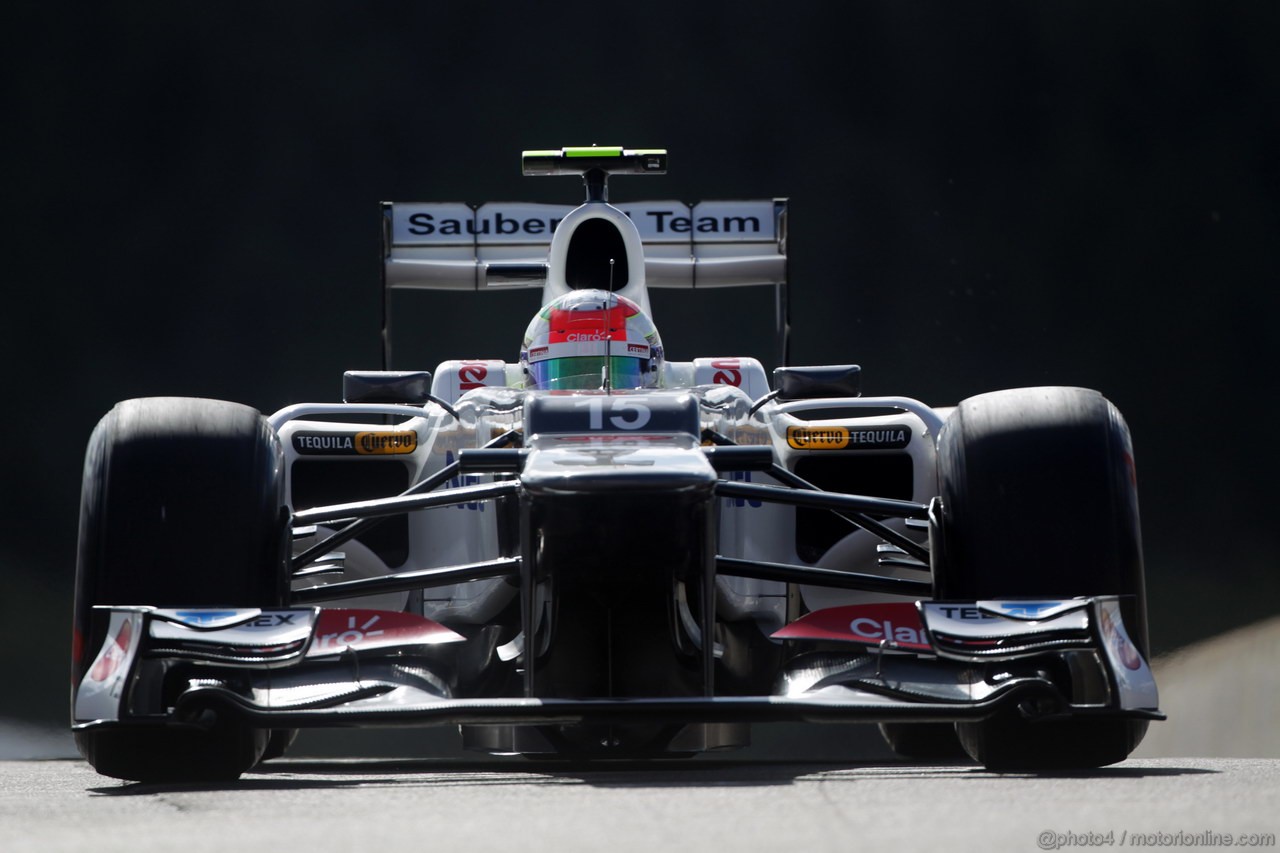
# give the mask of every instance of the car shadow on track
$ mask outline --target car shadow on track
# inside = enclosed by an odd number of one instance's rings
[[[799,780],[830,782],[865,782],[896,779],[988,780],[995,777],[1086,780],[1154,778],[1217,774],[1217,770],[1192,766],[1152,766],[1144,762],[1132,762],[1093,770],[996,773],[970,763],[923,764],[900,761],[801,761],[749,759],[710,759],[694,761],[593,761],[535,760],[518,758],[466,759],[304,758],[267,761],[235,782],[179,784],[124,783],[88,789],[91,794],[111,796],[145,796],[184,791],[349,789],[383,787],[455,787],[583,784],[597,788],[654,788],[726,786],[761,787],[792,785]]]

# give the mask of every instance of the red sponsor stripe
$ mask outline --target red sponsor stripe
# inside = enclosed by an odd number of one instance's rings
[[[915,604],[908,602],[881,603],[843,606],[815,611],[788,625],[773,635],[777,638],[840,641],[876,645],[886,640],[898,647],[915,650],[931,650]]]
[[[115,638],[102,651],[90,672],[90,678],[95,681],[104,682],[114,674],[125,659],[132,637],[132,619],[126,619],[121,626]]]
[[[309,655],[338,653],[348,649],[365,650],[389,646],[433,644],[459,641],[465,638],[437,622],[410,613],[360,609],[331,608],[321,610],[314,631]]]

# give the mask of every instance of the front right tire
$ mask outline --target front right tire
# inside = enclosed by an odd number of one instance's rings
[[[119,402],[97,425],[88,444],[83,481],[74,609],[73,684],[79,684],[105,639],[105,624],[92,618],[94,606],[225,607],[281,607],[287,599],[288,567],[285,546],[288,520],[283,498],[283,454],[277,437],[259,411],[236,403],[192,398],[143,398]],[[213,719],[200,727],[174,727],[159,723],[94,728],[74,733],[79,751],[99,773],[123,779],[152,782],[221,781],[235,778],[261,760],[271,733]]]

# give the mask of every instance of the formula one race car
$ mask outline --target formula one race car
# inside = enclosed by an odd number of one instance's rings
[[[140,398],[115,405],[90,436],[84,476],[74,618],[73,719],[78,748],[100,774],[135,780],[229,779],[284,751],[300,727],[458,725],[467,749],[584,759],[676,757],[747,744],[753,721],[872,722],[900,755],[928,761],[966,754],[991,769],[1093,767],[1124,760],[1160,713],[1147,655],[1146,604],[1130,433],[1119,413],[1099,392],[1062,386],[985,393],[943,410],[904,397],[860,397],[858,366],[778,367],[770,379],[754,357],[667,360],[650,309],[648,287],[787,286],[787,201],[638,202],[623,210],[607,203],[608,176],[665,173],[666,151],[594,147],[524,152],[525,174],[582,176],[588,197],[580,207],[526,204],[384,204],[384,293],[403,288],[482,290],[535,284],[544,294],[516,360],[445,361],[433,372],[353,371],[344,375],[343,403],[295,404],[267,417],[242,404],[189,398]]]

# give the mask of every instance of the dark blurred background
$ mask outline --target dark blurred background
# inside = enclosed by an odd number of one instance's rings
[[[379,366],[379,200],[578,200],[576,180],[521,178],[520,149],[597,143],[670,149],[668,176],[614,180],[612,198],[791,198],[793,363],[861,362],[866,394],[909,395],[941,406],[987,390],[1040,383],[1097,387],[1125,412],[1136,439],[1155,648],[1158,653],[1276,613],[1278,536],[1270,500],[1277,471],[1274,359],[1280,225],[1280,7],[1268,2],[955,2],[538,4],[528,3],[136,3],[7,3],[1,13],[4,168],[3,444],[0,449],[1,716],[65,722],[70,609],[82,449],[96,420],[123,397],[176,394],[239,400],[269,412],[295,401],[337,399],[343,369]],[[773,366],[770,302],[727,293],[655,295],[655,316],[672,357],[755,354]],[[448,357],[514,357],[537,291],[488,296],[432,297],[412,334],[427,366]]]

